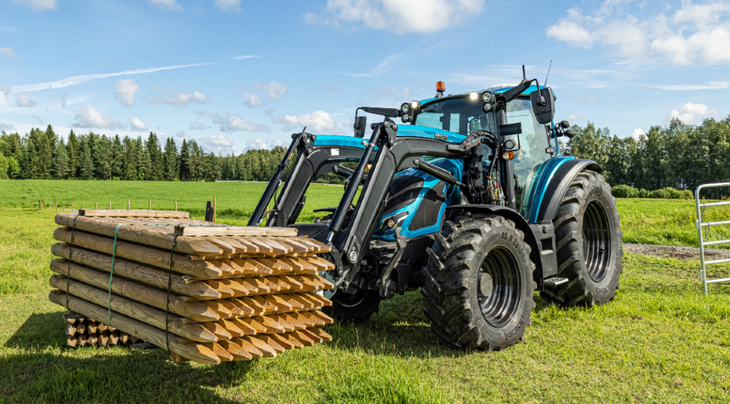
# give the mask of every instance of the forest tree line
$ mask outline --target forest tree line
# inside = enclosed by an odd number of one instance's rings
[[[167,138],[163,147],[157,135],[151,132],[147,138],[109,137],[92,132],[78,135],[71,130],[66,140],[57,135],[50,124],[45,130],[33,129],[23,137],[16,133],[7,134],[4,130],[0,136],[0,179],[70,179],[93,180],[162,181],[210,181],[221,180],[268,181],[287,150],[280,146],[267,150],[250,150],[237,156],[217,156],[211,152],[207,152],[193,139],[184,139],[179,150],[173,138]]]
[[[151,132],[147,138],[109,137],[92,132],[78,135],[71,131],[65,139],[57,135],[50,125],[45,130],[33,129],[24,136],[2,132],[0,136],[0,178],[31,179],[60,179],[154,181],[206,181],[223,180],[268,181],[286,152],[284,147],[278,146],[271,149],[249,150],[238,155],[220,156],[205,151],[194,139],[183,140],[179,150],[173,138],[167,138],[163,146],[156,134]],[[649,191],[670,187],[680,190],[691,190],[704,183],[730,181],[730,117],[721,120],[707,119],[700,125],[686,125],[676,118],[667,127],[655,126],[637,139],[612,135],[608,128],[598,128],[590,122],[584,127],[573,125],[574,136],[561,146],[563,154],[594,160],[604,168],[603,174],[611,185],[625,185]],[[342,182],[341,177],[331,174],[317,182]]]
[[[666,127],[654,126],[645,134],[640,135],[638,139],[631,137],[622,138],[611,134],[608,128],[599,129],[589,122],[586,127],[572,126],[576,135],[564,145],[564,154],[593,160],[604,168],[603,174],[612,186],[625,185],[649,191],[663,189],[669,187],[679,190],[694,190],[698,185],[716,182],[730,182],[730,116],[722,120],[707,119],[700,125],[686,125],[676,118]]]

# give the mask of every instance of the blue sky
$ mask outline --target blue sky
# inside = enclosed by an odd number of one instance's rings
[[[193,138],[215,153],[239,153],[248,148],[288,144],[289,135],[305,126],[313,133],[350,134],[355,108],[362,105],[396,107],[406,101],[433,97],[437,80],[445,81],[448,93],[461,93],[498,84],[516,83],[521,77],[521,64],[527,65],[528,77],[544,80],[551,60],[552,66],[548,83],[557,92],[556,117],[584,126],[589,121],[622,137],[636,135],[654,125],[666,125],[673,116],[694,125],[709,117],[724,118],[730,114],[730,1],[585,1],[383,0],[271,1],[209,0],[0,0],[0,129],[22,133],[51,124],[59,134],[94,132],[135,136],[156,132],[160,137]]]

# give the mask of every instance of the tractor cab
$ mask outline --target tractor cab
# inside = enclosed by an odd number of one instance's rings
[[[538,89],[534,84],[507,102],[504,117],[507,121],[500,124],[496,106],[498,96],[513,88],[509,86],[492,87],[476,92],[438,97],[402,105],[404,123],[412,123],[408,129],[432,128],[460,134],[465,137],[476,131],[485,131],[501,137],[506,146],[502,152],[502,158],[511,160],[515,181],[515,208],[525,216],[529,213],[529,192],[540,168],[544,163],[554,157],[559,157],[560,153],[555,138],[558,133],[551,122],[546,124],[540,123],[534,109],[531,94],[536,93]],[[487,145],[483,145],[482,169],[485,176],[490,176],[494,151]],[[496,186],[506,183],[505,170],[500,173]]]

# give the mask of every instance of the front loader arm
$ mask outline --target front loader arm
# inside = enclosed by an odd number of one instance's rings
[[[346,227],[340,228],[342,222],[337,219],[344,216],[353,199],[358,187],[355,177],[359,172],[363,172],[368,161],[361,160],[330,223],[330,234],[328,238],[334,248],[341,254],[344,268],[338,268],[341,275],[348,274],[345,285],[353,278],[363,257],[364,252],[379,220],[387,199],[389,187],[394,175],[401,170],[412,167],[417,168],[416,161],[425,156],[452,158],[468,158],[472,151],[451,151],[448,147],[451,143],[435,139],[405,136],[397,138],[397,126],[386,123],[377,124],[370,141],[377,148],[370,172],[363,186],[355,209]],[[363,156],[367,156],[367,148]]]
[[[261,222],[272,199],[281,184],[281,178],[293,154],[289,151],[296,151],[297,156],[280,192],[276,198],[274,206],[266,223],[267,226],[286,226],[295,222],[309,186],[317,177],[328,173],[332,173],[335,167],[344,162],[358,162],[362,156],[364,146],[351,142],[347,145],[335,144],[339,142],[329,141],[329,136],[319,136],[306,133],[294,135],[293,141],[274,175],[271,179],[248,224],[250,226],[256,226]]]

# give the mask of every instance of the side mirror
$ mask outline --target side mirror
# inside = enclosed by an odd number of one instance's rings
[[[516,151],[521,148],[521,144],[519,136],[522,132],[522,126],[520,122],[515,123],[499,125],[499,133],[503,141],[503,146],[505,151]]]
[[[354,136],[360,138],[364,137],[367,126],[367,117],[365,116],[359,116],[361,117],[357,117],[353,126],[354,130]]]
[[[530,96],[533,109],[538,123],[543,124],[550,123],[554,118],[555,110],[554,97],[551,88],[541,88],[539,92],[537,91],[533,92]]]

